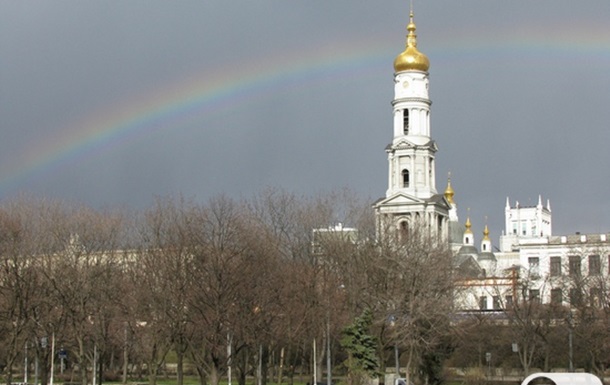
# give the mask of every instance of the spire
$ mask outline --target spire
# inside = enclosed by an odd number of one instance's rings
[[[416,26],[414,22],[414,15],[411,4],[410,18],[409,16],[409,23],[407,27],[406,46],[404,51],[396,57],[394,64],[395,72],[399,72],[413,70],[427,72],[430,64],[426,55],[418,51],[417,44]]]
[[[468,215],[467,220],[465,224],[465,228],[466,228],[463,234],[463,244],[466,246],[473,246],[474,242],[474,236],[471,229],[470,214],[470,209],[468,209]]]
[[[479,257],[479,261],[485,260],[489,260],[490,259],[489,255],[487,254],[492,253],[492,245],[491,241],[489,237],[489,231],[487,223],[485,225],[485,227],[483,233],[484,236],[481,242],[481,251],[483,252]],[[485,221],[486,223],[487,221],[487,217],[485,217]],[[490,258],[495,260],[495,257]]]
[[[465,224],[466,230],[465,229],[465,234],[472,234],[470,216],[470,209],[468,209],[468,215],[467,220]]]
[[[489,230],[487,225],[486,223],[483,233],[484,237],[483,240],[490,240],[489,235]]]
[[[444,193],[444,195],[448,202],[452,205],[456,204],[455,203],[453,199],[454,195],[454,190],[452,189],[451,182],[451,174],[449,171],[448,178],[447,187]]]

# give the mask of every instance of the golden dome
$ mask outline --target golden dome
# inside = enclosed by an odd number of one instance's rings
[[[465,225],[466,229],[465,230],[465,234],[472,234],[470,218],[468,215]]]
[[[489,236],[489,232],[490,233],[487,225],[485,225],[484,232],[483,231],[484,236],[484,240],[490,240]]]
[[[454,194],[454,190],[452,188],[451,184],[451,180],[450,175],[448,178],[447,187],[444,193],[444,195],[448,202],[453,205],[455,203],[453,199]]]
[[[413,13],[411,10],[410,17],[410,22],[407,27],[408,32],[406,42],[406,47],[404,51],[398,55],[394,61],[394,67],[396,73],[410,70],[417,70],[427,72],[430,65],[428,57],[417,50],[417,44],[415,31],[416,27],[413,18]]]

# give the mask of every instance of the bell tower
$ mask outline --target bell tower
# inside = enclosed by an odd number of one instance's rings
[[[430,64],[428,57],[417,50],[416,27],[412,10],[407,30],[405,50],[396,57],[394,64],[393,130],[392,141],[386,148],[388,160],[388,186],[385,197],[373,204],[377,216],[378,232],[388,229],[406,230],[415,226],[419,228],[424,227],[438,236],[446,237],[451,206],[444,195],[437,193],[435,181],[435,157],[438,147],[431,137],[430,120],[429,75],[428,71]]]

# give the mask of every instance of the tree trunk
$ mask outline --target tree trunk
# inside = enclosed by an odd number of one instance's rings
[[[211,368],[209,377],[211,385],[218,385],[220,380],[220,377],[219,370],[216,363],[214,363]]]
[[[282,381],[284,360],[284,355],[285,351],[283,346],[280,351],[280,355],[278,368],[278,372],[276,384],[279,385],[281,385]]]
[[[7,385],[11,385],[12,384],[13,374],[13,367],[17,357],[15,353],[15,349],[13,349],[7,358],[6,365],[6,383]]]
[[[88,385],[87,366],[85,360],[84,343],[82,339],[83,338],[78,338],[79,353],[77,359],[77,360],[81,374],[81,384],[84,385]]]
[[[125,344],[123,351],[123,356],[122,381],[122,385],[126,385],[127,381],[128,365],[128,353],[127,344],[125,340]],[[127,338],[127,330],[125,327],[125,339]]]
[[[406,364],[405,373],[406,384],[409,385],[411,384],[410,378],[411,370],[411,365],[413,358],[414,353],[414,349],[412,345],[409,348],[409,350],[408,359]]]
[[[156,362],[149,362],[148,365],[148,369],[149,385],[156,385],[158,368]]]
[[[183,349],[176,349],[177,351],[177,385],[183,385],[184,379],[183,366],[183,362],[184,354],[182,350]]]
[[[269,358],[269,350],[267,346],[266,346],[261,349],[262,354],[261,359],[261,385],[266,385],[267,383],[268,372],[269,364],[268,366]]]
[[[205,373],[199,365],[196,365],[196,370],[198,375],[199,383],[201,385],[206,385],[206,380],[207,378]]]

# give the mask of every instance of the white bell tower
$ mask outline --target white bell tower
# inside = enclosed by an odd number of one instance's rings
[[[385,197],[376,202],[374,206],[377,216],[378,226],[403,230],[416,226],[424,226],[444,237],[447,235],[450,205],[445,196],[437,193],[435,182],[435,155],[438,149],[435,142],[431,139],[430,118],[429,77],[429,59],[417,49],[416,28],[411,10],[405,50],[395,58],[394,67],[393,132],[392,142],[386,147],[388,159],[388,186]]]

